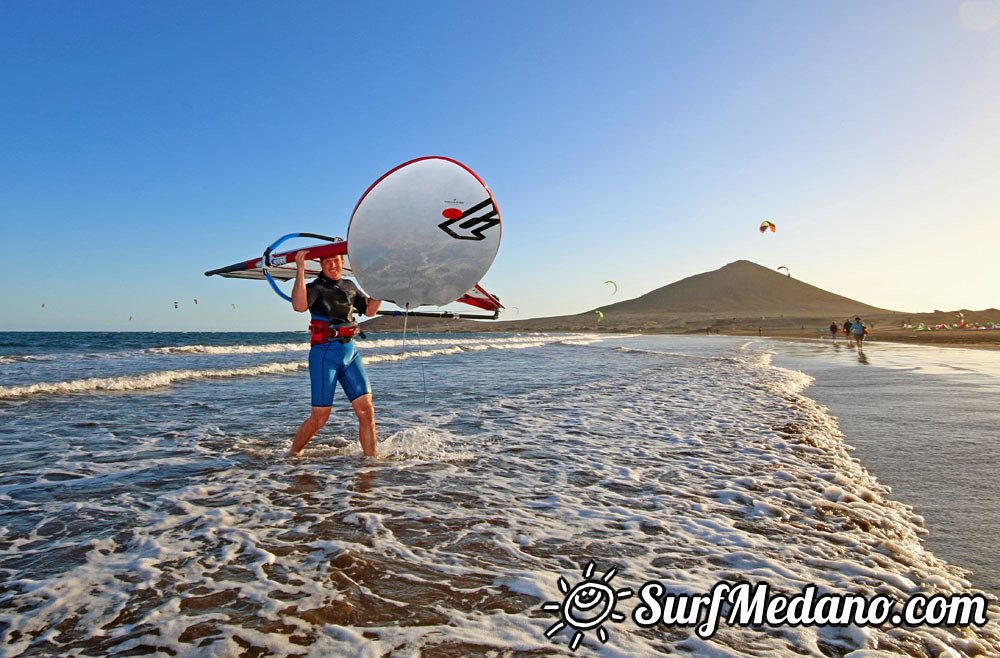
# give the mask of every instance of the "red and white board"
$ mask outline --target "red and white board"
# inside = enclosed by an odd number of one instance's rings
[[[306,252],[305,270],[307,278],[315,277],[322,271],[318,261],[322,258],[337,255],[345,256],[344,275],[352,276],[347,256],[347,243],[341,241],[303,247],[271,255],[271,264],[266,271],[276,280],[293,280],[296,273],[295,259],[300,250]],[[231,278],[265,279],[262,256],[257,258],[239,262],[232,265],[205,272],[205,276],[218,275]]]

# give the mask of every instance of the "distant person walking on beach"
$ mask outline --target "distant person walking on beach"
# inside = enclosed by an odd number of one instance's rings
[[[848,343],[850,346],[852,339],[852,335],[851,331],[852,323],[848,318],[843,324],[843,332]]]
[[[867,330],[860,317],[856,317],[853,324],[851,326],[851,332],[857,344],[857,348],[859,353],[862,351],[862,347],[865,336]]]
[[[835,342],[838,331],[838,326],[836,322],[832,322],[829,328],[831,335],[832,340]]]

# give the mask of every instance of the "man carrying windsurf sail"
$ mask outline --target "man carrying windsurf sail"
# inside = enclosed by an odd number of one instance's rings
[[[500,243],[502,224],[496,202],[483,181],[463,163],[441,156],[425,156],[408,161],[383,174],[364,193],[352,213],[345,241],[312,233],[289,233],[270,245],[261,256],[205,272],[206,276],[266,279],[278,296],[291,303],[295,311],[312,313],[309,366],[312,391],[312,412],[296,433],[290,453],[296,457],[330,418],[335,387],[340,384],[359,418],[359,440],[365,457],[376,456],[376,435],[371,387],[352,338],[359,332],[352,314],[402,316],[404,337],[407,317],[420,316],[496,320],[503,304],[479,285],[495,258]],[[422,306],[441,306],[457,301],[489,312],[493,315],[415,311]],[[277,253],[273,250],[290,238],[325,239],[328,243]],[[282,292],[274,280],[294,280],[292,297]],[[379,311],[383,299],[398,306],[399,310]],[[358,281],[357,285],[342,278],[344,272]],[[318,276],[318,280],[306,286],[305,277]]]
[[[351,403],[359,421],[359,439],[365,457],[376,457],[376,431],[371,386],[354,342],[359,326],[353,319],[354,309],[370,317],[376,314],[382,302],[365,296],[354,282],[342,278],[344,263],[343,256],[337,255],[321,258],[322,273],[308,286],[305,282],[305,250],[295,256],[296,273],[292,296],[292,306],[296,312],[310,312],[311,347],[308,360],[311,384],[311,414],[297,430],[290,453],[291,456],[298,456],[313,437],[327,422],[331,413],[334,394],[338,382]]]

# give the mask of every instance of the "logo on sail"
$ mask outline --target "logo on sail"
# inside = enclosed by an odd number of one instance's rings
[[[482,240],[486,238],[485,231],[500,224],[500,219],[492,198],[488,198],[464,211],[455,207],[448,207],[442,213],[446,220],[437,226],[455,239],[468,240]],[[483,210],[483,214],[475,215]]]

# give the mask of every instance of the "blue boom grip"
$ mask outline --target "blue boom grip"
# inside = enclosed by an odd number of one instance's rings
[[[281,237],[265,249],[262,260],[262,269],[266,279],[268,281],[275,293],[287,301],[292,302],[291,297],[282,292],[267,270],[271,265],[271,254],[273,250],[288,239],[300,237],[310,237],[325,240],[329,242],[338,242],[343,240],[340,238],[333,238],[322,235],[310,233],[292,233]]]

